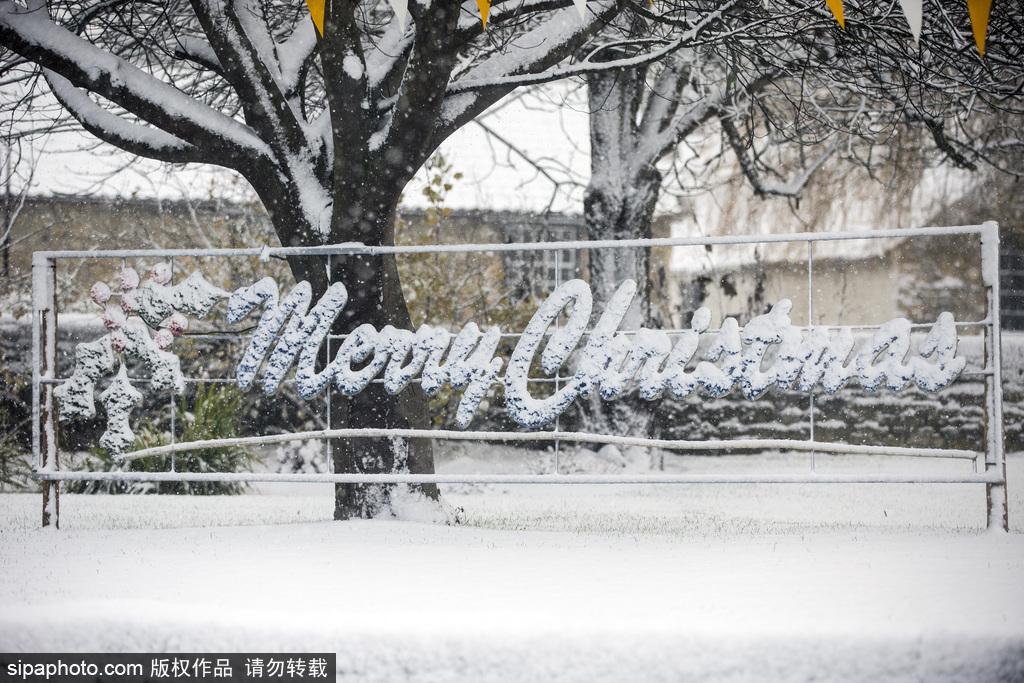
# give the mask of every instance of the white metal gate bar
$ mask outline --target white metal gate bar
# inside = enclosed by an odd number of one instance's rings
[[[749,474],[684,474],[676,475],[660,473],[648,475],[527,474],[398,474],[336,473],[205,473],[183,472],[99,472],[60,471],[39,473],[36,478],[45,481],[118,481],[141,482],[183,481],[194,482],[285,482],[375,484],[689,484],[926,484],[997,484],[1002,481],[995,473],[955,475],[878,474],[823,474],[819,473],[767,475]]]
[[[33,448],[36,478],[42,482],[44,495],[43,525],[58,521],[58,481],[283,481],[351,483],[588,483],[615,484],[694,483],[973,483],[986,484],[990,527],[1007,528],[1001,393],[998,260],[998,226],[991,222],[982,225],[847,232],[524,243],[372,246],[353,243],[304,247],[261,247],[234,249],[127,249],[84,251],[52,250],[33,254]],[[813,326],[814,259],[812,245],[817,242],[895,238],[931,238],[954,235],[980,236],[987,311],[983,320],[956,323],[958,328],[981,327],[985,335],[983,367],[965,369],[964,375],[985,377],[986,442],[984,451],[817,442],[814,438],[812,392],[810,439],[675,440],[562,431],[556,426],[546,431],[512,432],[398,429],[334,429],[330,423],[322,430],[185,443],[173,443],[125,454],[125,462],[168,453],[172,458],[171,472],[72,472],[60,470],[53,388],[63,380],[56,373],[56,265],[61,259],[173,258],[178,257],[274,257],[352,254],[439,254],[555,251],[556,261],[561,250],[617,249],[719,245],[807,243],[808,329]],[[324,473],[320,474],[233,473],[174,472],[173,458],[176,453],[211,448],[273,444],[296,440],[387,437],[526,442],[554,442],[597,443],[703,452],[772,449],[813,453],[810,474],[640,475],[564,475],[557,472],[537,475]],[[959,475],[897,474],[822,474],[814,469],[814,452],[913,457],[932,457],[973,460],[976,470]],[[189,336],[216,339],[245,339],[248,335],[237,332]],[[873,330],[879,325],[827,325],[831,329]],[[231,379],[185,378],[190,382],[235,382]],[[532,378],[531,381],[557,383],[566,377]],[[347,335],[328,335],[328,344]],[[928,328],[928,324],[913,324],[914,329]],[[504,337],[517,337],[521,333],[505,333]],[[670,335],[685,330],[663,330]]]
[[[759,244],[920,237],[981,234],[996,226],[993,221],[982,225],[943,227],[934,227],[837,232],[811,232],[749,236],[709,236],[650,238],[623,240],[594,240],[506,243],[414,245],[377,246],[358,243],[345,243],[318,246],[182,249],[132,249],[79,251],[69,250],[57,250],[34,252],[44,259],[84,259],[158,257],[202,257],[239,256],[260,257],[314,255],[369,255],[491,252],[642,248],[719,245]]]
[[[309,439],[396,437],[479,441],[599,443],[626,446],[638,446],[672,450],[714,451],[759,449],[763,450],[820,451],[841,454],[879,455],[916,457],[941,457],[976,461],[985,453],[967,450],[953,449],[900,447],[783,439],[679,440],[599,434],[584,432],[550,431],[518,432],[445,430],[441,429],[360,428],[356,429],[330,429],[246,437],[240,437],[175,443],[152,447],[126,453],[122,457],[126,462],[142,458],[204,449],[274,444]]]

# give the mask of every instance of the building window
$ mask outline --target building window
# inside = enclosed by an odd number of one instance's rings
[[[561,249],[530,252],[510,252],[505,260],[507,279],[522,283],[517,289],[523,294],[545,295],[560,284],[581,276],[581,252],[577,249]],[[509,242],[534,242],[571,241],[579,239],[583,227],[580,219],[554,223],[544,223],[539,220],[535,223],[525,223],[508,226],[507,238]]]
[[[1024,240],[1004,242],[1000,255],[1000,315],[1003,329],[1012,330],[1024,330]]]

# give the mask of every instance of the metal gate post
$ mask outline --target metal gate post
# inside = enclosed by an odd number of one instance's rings
[[[987,371],[985,382],[986,457],[985,474],[997,473],[998,483],[986,484],[987,526],[990,530],[996,529],[1009,530],[1002,411],[1000,287],[999,246],[998,223],[986,221],[981,234],[982,260],[982,277],[985,287],[988,312],[988,324],[985,329],[984,366]]]
[[[52,472],[58,470],[57,426],[52,383],[56,373],[56,343],[57,321],[56,284],[56,261],[34,253],[32,267],[32,290],[33,312],[32,318],[33,386],[33,453],[36,473]],[[59,481],[41,481],[42,495],[42,526],[59,528]]]

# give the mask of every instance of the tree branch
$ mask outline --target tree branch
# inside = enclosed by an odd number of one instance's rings
[[[585,22],[581,22],[575,8],[567,8],[556,11],[541,24],[518,39],[504,50],[467,69],[449,83],[440,119],[441,131],[434,144],[439,144],[443,139],[516,88],[513,74],[524,74],[530,71],[544,71],[569,58],[621,11],[622,2],[618,0],[603,0],[603,2],[591,2],[587,8],[594,14]],[[539,51],[537,45],[542,45],[547,48]]]
[[[818,158],[791,180],[782,184],[767,184],[761,179],[731,118],[725,116],[720,118],[722,128],[731,147],[736,155],[742,171],[756,194],[760,198],[771,196],[796,198],[800,196],[801,192],[815,172],[838,150],[840,142],[837,138]]]
[[[309,141],[299,121],[300,114],[285,97],[279,81],[281,75],[273,41],[264,25],[252,18],[257,9],[244,0],[191,0],[191,4],[212,48],[224,70],[226,78],[236,90],[247,123],[259,133],[261,138],[272,147],[279,158],[295,154],[306,146]]]
[[[185,94],[173,86],[144,72],[122,59],[93,45],[49,20],[42,0],[34,0],[28,10],[20,10],[11,2],[0,8],[0,43],[24,57],[64,77],[74,85],[96,93],[169,134],[206,149],[211,153],[234,157],[240,165],[246,158],[252,159],[269,154],[267,147],[251,129]]]
[[[443,3],[436,2],[428,6],[410,2],[410,11],[415,27],[415,36],[399,87],[396,102],[381,146],[405,150],[407,157],[399,158],[395,155],[383,154],[379,170],[383,183],[392,185],[390,189],[400,191],[408,174],[407,166],[418,167],[427,157],[433,148],[434,128],[444,103],[445,89],[456,63],[455,33],[462,4],[455,0]]]
[[[75,87],[69,80],[49,69],[44,69],[43,73],[55,97],[82,126],[85,130],[101,140],[137,155],[171,163],[187,163],[194,162],[218,164],[222,161],[213,156],[204,156],[197,147],[161,130],[132,123],[105,109],[90,98],[86,92]]]
[[[191,36],[176,37],[177,45],[174,54],[175,58],[185,59],[223,77],[225,74],[219,59],[208,42]]]
[[[721,20],[725,12],[735,5],[739,0],[726,0],[719,7],[707,14],[690,29],[673,41],[664,41],[663,47],[630,57],[601,61],[594,61],[600,49],[591,52],[586,58],[575,64],[538,71],[532,70],[541,65],[536,62],[518,64],[504,55],[489,60],[470,72],[472,76],[468,75],[449,84],[448,94],[452,95],[475,90],[504,87],[508,88],[545,83],[585,74],[616,69],[633,68],[649,64],[670,55],[693,42],[708,28]],[[558,23],[550,20],[537,31],[550,32],[550,24]],[[634,40],[638,45],[653,42],[647,38]],[[593,31],[593,23],[583,27]],[[617,47],[630,42],[620,40]],[[609,14],[608,18],[617,13],[618,7],[614,6],[616,11]],[[578,33],[565,38],[578,37]],[[573,11],[568,9],[560,12],[567,13]],[[550,65],[545,63],[541,69]]]

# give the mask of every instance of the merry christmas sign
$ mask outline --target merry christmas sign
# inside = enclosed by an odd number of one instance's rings
[[[638,289],[635,281],[623,281],[598,315],[589,284],[576,278],[557,287],[537,309],[507,358],[497,353],[504,330],[469,323],[456,332],[425,324],[415,330],[361,325],[350,332],[327,363],[317,363],[328,334],[350,298],[344,285],[334,282],[316,302],[309,282],[300,282],[283,297],[276,281],[268,277],[230,293],[211,284],[197,271],[172,285],[170,264],[154,266],[143,279],[132,267],[122,267],[114,286],[97,282],[89,292],[109,333],[76,347],[74,374],[56,390],[62,421],[94,417],[97,383],[109,375],[114,378],[98,397],[107,414],[107,427],[99,443],[113,454],[122,454],[135,443],[129,416],[143,398],[127,374],[126,359],[141,361],[153,391],[181,393],[185,382],[172,343],[188,331],[190,318],[206,318],[223,306],[227,324],[256,320],[255,329],[235,367],[235,379],[242,390],[258,389],[272,396],[292,373],[299,396],[307,400],[330,391],[347,398],[363,391],[376,378],[390,395],[413,390],[408,386],[418,379],[419,391],[431,396],[446,386],[462,392],[454,420],[456,427],[467,429],[491,388],[501,383],[509,416],[525,429],[540,429],[551,423],[577,400],[595,395],[608,402],[633,393],[648,401],[691,396],[718,398],[734,392],[751,401],[773,388],[833,392],[854,381],[867,391],[900,391],[912,385],[931,393],[945,388],[964,370],[965,360],[956,355],[958,340],[953,315],[942,312],[916,349],[912,349],[911,322],[900,317],[881,325],[857,347],[850,328],[799,328],[790,323],[791,301],[783,299],[742,327],[730,316],[714,331],[707,308],[695,310],[689,329],[671,332],[655,329],[622,330],[623,322]],[[530,392],[531,371],[537,358],[541,374],[565,378],[552,393],[541,396]]]

